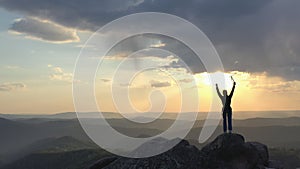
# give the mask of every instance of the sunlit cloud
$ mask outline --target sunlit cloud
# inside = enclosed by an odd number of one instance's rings
[[[71,83],[73,80],[73,75],[72,73],[68,73],[64,71],[61,67],[53,67],[52,65],[50,66],[51,70],[51,74],[49,76],[50,80],[58,81],[62,81]],[[49,65],[48,66],[49,68]]]
[[[296,92],[300,92],[300,81],[294,80],[287,80],[281,77],[271,76],[266,73],[267,72],[259,73],[254,73],[235,71],[231,71],[233,72],[229,72],[223,73],[224,72],[206,73],[208,72],[201,73],[194,75],[196,80],[197,80],[198,87],[213,86],[216,84],[212,84],[211,78],[216,78],[214,79],[221,81],[217,84],[219,84],[220,88],[225,89],[229,89],[233,86],[232,85],[233,82],[231,78],[232,76],[237,83],[237,84],[243,88],[243,90],[248,89],[249,91],[252,90],[258,90],[266,92],[273,92],[280,93],[289,92],[293,93]],[[225,85],[222,81],[225,80]]]
[[[10,32],[17,35],[25,35],[26,38],[37,40],[40,40],[53,43],[64,43],[77,42],[80,40],[77,34],[75,29],[68,28],[57,24],[51,21],[47,20],[43,20],[36,18],[19,18],[15,20],[14,21],[9,30],[9,32]]]
[[[254,74],[250,76],[246,79],[248,84],[246,85],[250,88],[254,90],[266,90],[267,92],[284,93],[288,92],[293,93],[299,93],[300,91],[300,81],[296,80],[287,80],[281,77],[276,77],[268,76],[268,74],[266,73],[262,73],[260,74]]]
[[[160,40],[158,43],[150,45],[150,47],[157,48],[163,47],[167,45],[166,44],[161,42]]]

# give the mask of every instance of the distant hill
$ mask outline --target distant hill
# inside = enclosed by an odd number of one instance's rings
[[[17,121],[9,120],[1,118],[0,121],[0,133],[1,137],[0,142],[0,154],[10,154],[16,152],[25,147],[28,146],[38,140],[39,140],[51,137],[74,136],[72,137],[82,140],[89,140],[85,133],[82,129],[80,125],[77,121],[55,121],[47,122],[36,124],[25,123]]]
[[[48,156],[54,158],[53,160],[57,159],[53,157],[56,155],[59,156],[62,156],[62,158],[66,158],[68,157],[63,157],[64,155],[71,154],[71,158],[73,153],[81,155],[83,152],[83,154],[87,152],[87,151],[91,151],[92,153],[96,153],[96,155],[103,154],[110,154],[105,151],[101,149],[96,145],[92,143],[80,141],[72,137],[68,136],[63,136],[65,137],[53,138],[48,138],[40,140],[37,141],[24,148],[19,151],[12,154],[7,154],[5,158],[4,159],[7,165],[7,163],[9,163],[13,162],[14,165],[8,165],[10,166],[14,166],[19,164],[20,162],[23,166],[24,161],[29,161],[34,159],[37,158],[43,158]],[[90,160],[88,159],[83,159],[83,161],[86,160]],[[31,165],[26,163],[26,165]],[[85,150],[83,151],[80,150]],[[17,161],[15,162],[12,161]],[[43,163],[45,162],[40,162]]]
[[[98,146],[94,144],[81,141],[78,140],[70,136],[63,136],[65,137],[53,138],[48,138],[41,140],[37,141],[26,148],[27,149],[32,152],[64,152],[77,150],[84,149],[94,149],[98,147]],[[24,149],[21,151],[25,151]]]
[[[240,120],[233,120],[233,122],[235,126],[244,127],[256,127],[273,126],[300,126],[300,117],[289,117],[287,118],[255,118]]]
[[[85,150],[79,150],[63,152],[40,152],[31,154],[24,157],[23,158],[12,163],[2,167],[1,169],[83,169],[94,163],[100,158],[102,158],[109,155],[110,154],[105,151],[101,150],[87,149],[83,149]]]
[[[73,119],[77,118],[77,114],[74,112],[63,112],[65,113],[51,114],[0,114],[0,117],[8,119],[37,119],[35,118],[42,119]],[[122,116],[121,116],[117,113],[107,112],[105,112],[103,113],[106,118],[122,118]],[[86,118],[93,118],[98,117],[98,112],[89,112],[85,113]]]
[[[300,168],[300,149],[289,149],[271,148],[273,149],[269,149],[270,154],[270,158],[271,158],[275,160],[281,160],[283,163],[285,169],[296,169]]]
[[[32,153],[32,150],[39,150],[39,147],[46,148],[42,145],[55,145],[55,139],[62,138],[60,142],[61,147],[65,147],[66,151],[76,151],[82,149],[76,149],[78,144],[83,145],[75,140],[86,143],[91,141],[82,128],[77,119],[72,119],[36,118],[32,119],[28,118],[24,119],[8,119],[0,118],[0,163],[7,161],[8,154],[12,154],[27,155]],[[243,134],[249,141],[258,141],[269,146],[271,148],[289,148],[300,149],[300,135],[298,134],[300,130],[300,117],[281,118],[280,119],[274,118],[259,118],[240,120],[234,120],[234,131]],[[174,121],[170,119],[165,119],[157,120],[151,123],[138,125],[127,120],[111,118],[107,120],[116,130],[129,136],[138,137],[144,137],[156,135],[168,128]],[[199,120],[190,132],[185,139],[189,141],[198,147],[202,147],[204,145],[199,145],[197,140],[203,124],[203,120]],[[223,132],[219,125],[212,138]],[[58,153],[53,146],[49,146],[48,152]],[[96,121],[91,119],[91,125],[94,125]],[[84,146],[83,149],[88,148],[89,144]],[[67,145],[67,141],[73,144],[74,145]],[[57,150],[62,150],[59,145],[58,146]],[[19,151],[28,152],[23,154]]]
[[[66,136],[71,136],[79,140],[90,141],[89,138],[83,130],[77,119],[49,119],[51,120],[43,119],[27,119],[26,121],[18,119],[8,120],[9,119],[0,118],[0,133],[1,137],[0,142],[0,155],[8,153],[16,152],[25,147],[37,141],[51,137],[56,138]],[[234,130],[244,135],[251,140],[256,140],[274,147],[282,147],[286,146],[298,148],[300,147],[300,135],[298,134],[300,130],[300,118],[296,117],[291,118],[273,119],[260,118],[240,120],[234,120]],[[167,119],[155,120],[157,121],[151,123],[138,125],[127,120],[119,119],[108,119],[109,123],[117,130],[127,135],[135,137],[156,135],[168,128],[173,122],[173,120]],[[188,135],[187,140],[197,140],[203,124],[203,121],[197,121],[194,127]],[[223,132],[219,126],[214,135]],[[91,124],[92,126],[95,122],[91,119]]]
[[[287,110],[285,111],[235,111],[234,114],[234,118],[237,119],[252,119],[259,118],[268,119],[272,118],[279,119],[291,117],[300,117],[300,110]],[[0,113],[0,117],[8,119],[32,119],[36,118],[43,119],[72,119],[77,118],[77,116],[75,112],[62,112],[64,113],[50,114],[10,114]],[[160,113],[150,112],[146,113],[141,113],[135,118],[143,118],[156,117],[161,114]],[[102,112],[103,115],[107,118],[114,118],[119,119],[123,117],[118,113],[112,112],[111,112]],[[177,113],[163,113],[163,114],[160,119],[176,119],[177,115]],[[87,112],[83,114],[88,118],[94,118],[98,116],[99,112]],[[208,113],[204,112],[199,112],[198,114],[198,118],[197,120],[205,119]],[[189,113],[187,112],[182,113],[188,115]],[[187,115],[187,118],[183,120],[189,120]],[[128,116],[132,116],[131,114],[127,114]]]
[[[25,124],[21,123],[11,120],[3,118],[0,117],[0,132],[2,128],[3,132],[5,130],[9,130],[13,129],[28,126]]]
[[[48,138],[40,140],[39,140],[35,142],[16,152],[9,154],[7,154],[5,158],[6,162],[15,160],[30,154],[35,153],[45,153],[43,152],[50,153],[55,153],[72,151],[86,149],[94,149],[98,148],[98,146],[92,143],[80,141],[70,136],[63,136],[65,137],[53,138]]]

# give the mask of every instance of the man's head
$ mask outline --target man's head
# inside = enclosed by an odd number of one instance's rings
[[[223,90],[223,96],[227,96],[227,90]]]

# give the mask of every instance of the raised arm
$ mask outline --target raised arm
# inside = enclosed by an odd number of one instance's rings
[[[222,99],[223,96],[221,94],[218,87],[218,84],[216,84],[216,89],[218,96]]]
[[[235,89],[236,83],[235,81],[233,84],[233,86],[231,92],[229,96],[232,97]]]

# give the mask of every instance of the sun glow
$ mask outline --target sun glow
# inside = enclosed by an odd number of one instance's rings
[[[210,73],[204,72],[205,73],[196,74],[195,77],[196,80],[198,85],[201,87],[208,86],[213,86],[216,84],[218,84],[220,88],[225,89],[230,89],[232,86],[233,82],[231,78],[231,77],[235,78],[233,73],[229,73],[219,72]]]
[[[284,79],[277,77],[272,77],[265,73],[254,73],[235,71],[231,72],[216,72],[212,73],[204,72],[193,75],[195,82],[192,77],[184,77],[187,78],[179,82],[184,84],[182,90],[186,93],[190,93],[190,99],[198,99],[193,97],[195,89],[196,87],[198,91],[198,97],[200,101],[199,111],[206,112],[211,109],[212,98],[217,98],[217,103],[221,104],[217,95],[215,85],[217,82],[220,90],[226,90],[231,91],[233,84],[231,77],[231,75],[237,84],[232,103],[233,111],[253,110],[251,111],[266,110],[276,110],[281,109],[283,110],[291,107],[294,109],[298,109],[297,91],[299,91],[300,85],[300,81],[287,81]],[[167,96],[165,101],[166,103],[165,112],[176,112],[180,111],[180,93],[172,79],[164,78],[157,81],[151,81],[152,75],[150,72],[149,76],[138,76],[135,80],[132,88],[129,88],[133,94],[131,98],[134,106],[143,111],[148,109],[149,103],[148,97],[154,86],[159,85],[154,89],[159,89]],[[103,83],[101,80],[101,88],[97,88],[97,98],[107,98],[98,103],[104,108],[105,111],[116,111],[108,83]],[[154,95],[152,100],[160,102],[158,98],[159,96]],[[192,110],[186,109],[182,111],[188,112]],[[155,77],[156,73],[152,72]],[[120,88],[125,86],[120,85]],[[119,97],[123,97],[121,94]]]

